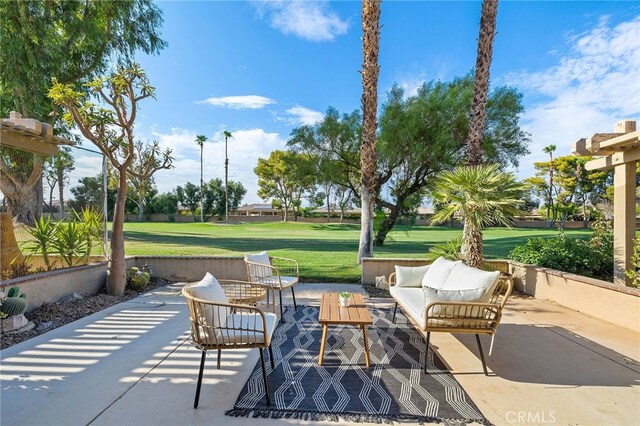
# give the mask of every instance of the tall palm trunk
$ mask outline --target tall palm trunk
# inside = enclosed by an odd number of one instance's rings
[[[468,139],[468,161],[470,165],[476,165],[482,163],[483,151],[482,143],[486,118],[486,108],[488,95],[490,74],[490,68],[492,60],[493,42],[495,37],[496,21],[498,5],[498,0],[483,0],[479,33],[475,73],[475,82],[471,113],[471,120]]]
[[[464,222],[463,238],[462,255],[468,266],[480,268],[482,264],[483,254],[483,237],[482,228],[475,225],[466,220]]]
[[[227,142],[228,138],[225,134],[225,179],[224,183],[225,199],[225,222],[228,222],[228,204],[229,206],[228,199],[228,165],[229,161],[228,159]]]
[[[60,220],[64,219],[65,215],[64,208],[64,170],[62,167],[58,167],[57,171],[56,169],[57,176],[59,195],[59,210]]]
[[[376,169],[377,160],[375,147],[376,143],[377,115],[377,90],[379,71],[378,55],[379,51],[380,27],[380,10],[381,0],[362,0],[363,57],[362,80],[363,87],[362,100],[363,123],[362,130],[361,165],[361,229],[358,256],[358,262],[361,263],[364,257],[371,257],[373,253],[373,205],[377,188]]]
[[[200,221],[204,223],[203,200],[204,196],[203,187],[203,144],[200,145],[201,151],[201,166],[200,187]]]
[[[549,194],[547,206],[547,214],[549,227],[554,227],[556,220],[556,213],[557,209],[554,211],[553,192],[554,174],[553,153],[551,150],[549,153],[550,157],[549,180]],[[550,214],[553,212],[553,215]]]

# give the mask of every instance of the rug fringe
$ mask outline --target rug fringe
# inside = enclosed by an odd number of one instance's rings
[[[275,409],[261,408],[234,408],[225,412],[225,415],[233,417],[284,419],[288,419],[310,421],[325,421],[336,422],[345,421],[355,423],[393,424],[394,422],[407,421],[416,421],[420,424],[431,423],[443,423],[449,425],[461,425],[469,423],[477,423],[492,426],[490,422],[485,419],[442,418],[403,414],[376,414],[344,412],[338,413],[331,413],[312,411],[306,411]]]

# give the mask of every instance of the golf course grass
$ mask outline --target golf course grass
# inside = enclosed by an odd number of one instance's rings
[[[300,264],[300,276],[304,281],[353,282],[360,280],[360,268],[356,261],[359,236],[359,225],[349,224],[319,224],[288,222],[274,222],[231,224],[212,223],[125,223],[126,255],[241,255],[245,253],[266,250],[273,255],[296,259]],[[400,226],[393,230],[384,247],[375,247],[375,257],[399,257],[420,258],[425,256],[430,246],[458,237],[462,231],[458,228],[415,226]],[[521,229],[491,228],[484,231],[485,258],[504,258],[517,245],[524,244],[527,239],[535,237],[555,237],[558,231],[546,229]],[[583,230],[566,230],[567,234],[588,236],[591,231]]]

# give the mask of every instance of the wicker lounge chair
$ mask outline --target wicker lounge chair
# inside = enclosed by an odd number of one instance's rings
[[[201,283],[188,284],[181,290],[188,303],[191,325],[191,338],[195,347],[201,350],[202,354],[194,404],[194,408],[198,407],[201,386],[206,355],[208,351],[218,350],[217,368],[220,369],[221,353],[222,349],[236,349],[259,348],[262,368],[267,405],[271,404],[265,362],[265,356],[262,350],[268,350],[272,370],[274,366],[274,361],[271,345],[271,339],[277,324],[277,317],[274,304],[270,300],[275,302],[275,295],[272,287],[264,284],[225,280],[219,282],[228,300],[222,302],[202,299],[194,296],[194,288]]]
[[[265,252],[254,254],[246,254],[244,257],[247,270],[248,281],[254,283],[268,284],[276,290],[279,294],[280,320],[284,322],[284,311],[282,299],[282,292],[289,288],[291,289],[294,307],[297,310],[294,287],[299,281],[299,267],[298,262],[292,259],[270,256]]]

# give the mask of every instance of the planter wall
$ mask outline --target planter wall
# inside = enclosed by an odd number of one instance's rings
[[[0,282],[0,290],[6,292],[14,285],[20,287],[20,291],[27,294],[27,313],[45,303],[52,303],[70,296],[75,292],[82,294],[94,294],[101,290],[106,283],[107,265],[106,261],[98,263],[63,269],[55,270],[13,279]]]
[[[145,263],[149,264],[152,271],[152,275],[165,278],[174,281],[197,281],[203,278],[207,271],[217,278],[224,279],[241,280],[245,280],[248,278],[243,256],[136,256],[128,258],[129,266],[137,266],[141,268]]]

